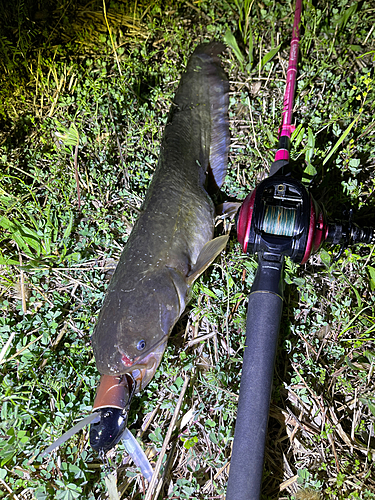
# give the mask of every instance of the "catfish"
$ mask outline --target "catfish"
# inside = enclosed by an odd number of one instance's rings
[[[229,84],[218,57],[225,47],[216,42],[199,46],[192,55],[178,87],[169,115],[162,141],[159,160],[138,219],[129,237],[107,291],[92,338],[92,344],[98,370],[102,375],[93,406],[93,412],[68,431],[44,451],[43,455],[49,453],[86,425],[90,423],[90,445],[102,456],[125,437],[128,413],[133,395],[143,389],[152,378],[163,356],[169,335],[189,300],[191,287],[196,280],[226,246],[228,235],[213,239],[215,208],[211,197],[223,184],[227,168],[229,143],[228,100]],[[142,471],[149,480],[152,469],[144,456]],[[137,464],[142,451],[139,446],[130,452]],[[231,204],[226,204],[227,212],[233,211]]]
[[[118,376],[130,373],[136,382],[137,393],[151,380],[161,360],[171,331],[187,305],[193,283],[214,260],[226,246],[228,235],[213,238],[215,209],[212,197],[223,184],[227,168],[229,142],[228,101],[229,84],[218,57],[225,47],[220,43],[212,43],[198,46],[191,56],[185,72],[182,76],[171,107],[162,140],[159,159],[139,216],[129,237],[107,291],[91,341],[98,371],[103,375]]]

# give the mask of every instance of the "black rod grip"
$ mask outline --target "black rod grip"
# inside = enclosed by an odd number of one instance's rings
[[[282,295],[273,291],[258,289],[267,287],[258,286],[262,283],[270,281],[263,279],[261,262],[258,268],[259,277],[255,281],[249,299],[247,316],[246,339],[240,387],[238,408],[226,500],[256,500],[260,498],[269,409],[276,350],[283,303]],[[275,271],[272,282],[281,281],[282,263],[278,272]]]

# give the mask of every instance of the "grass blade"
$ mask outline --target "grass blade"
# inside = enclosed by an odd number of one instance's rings
[[[280,50],[281,44],[278,45],[278,46],[270,50],[262,59],[260,63],[260,69],[262,69],[278,52]]]
[[[243,55],[232,32],[228,29],[225,34],[224,36],[224,40],[227,45],[232,49],[236,56],[241,66],[241,70],[243,71],[244,56]]]
[[[325,165],[331,157],[336,151],[343,142],[350,132],[353,127],[356,123],[358,121],[359,115],[357,115],[340,137],[336,143],[326,157],[323,162],[323,165]]]
[[[359,2],[357,2],[345,10],[339,19],[337,25],[340,29],[344,29],[351,16],[355,13],[358,7]]]

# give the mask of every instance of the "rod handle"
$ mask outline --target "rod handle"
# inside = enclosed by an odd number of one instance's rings
[[[260,498],[270,399],[271,395],[274,366],[283,302],[281,294],[263,288],[280,289],[282,270],[282,264],[277,274],[276,269],[272,280],[268,274],[265,279],[263,265],[260,263],[252,291],[249,296],[246,331],[246,344],[243,361],[238,408],[226,500],[256,500]]]

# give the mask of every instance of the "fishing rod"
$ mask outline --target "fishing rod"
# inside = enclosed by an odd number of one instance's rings
[[[301,182],[290,176],[289,157],[292,128],[292,113],[296,81],[302,0],[296,0],[296,4],[283,110],[277,152],[268,177],[259,184],[256,189],[245,198],[237,217],[237,236],[245,254],[258,254],[258,267],[248,300],[246,335],[238,407],[226,500],[259,500],[261,492],[266,437],[275,358],[283,304],[283,271],[284,259],[287,255],[293,262],[302,264],[326,242],[341,247],[340,252],[354,243],[375,243],[375,228],[361,228],[350,221],[326,222],[324,212]]]

